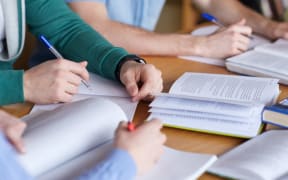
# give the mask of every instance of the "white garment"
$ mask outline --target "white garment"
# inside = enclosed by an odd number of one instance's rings
[[[5,37],[5,29],[4,27],[5,25],[3,13],[2,5],[0,2],[0,52],[4,51],[3,50],[3,40]]]

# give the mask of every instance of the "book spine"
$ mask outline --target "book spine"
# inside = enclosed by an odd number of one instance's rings
[[[278,104],[275,105],[269,106],[268,106],[264,108],[264,111],[272,111],[277,112],[283,114],[287,114],[288,116],[288,107]]]

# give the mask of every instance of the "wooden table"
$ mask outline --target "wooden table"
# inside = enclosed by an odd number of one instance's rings
[[[246,140],[243,139],[230,137],[203,133],[164,127],[163,131],[167,136],[167,141],[166,145],[172,147],[176,149],[194,152],[215,154],[219,155],[240,144]],[[162,75],[164,80],[164,91],[167,92],[175,80],[185,72],[204,72],[208,73],[229,74],[233,73],[228,72],[225,68],[189,61],[178,59],[174,57],[150,57],[148,56],[144,58],[149,62],[153,64],[162,71]],[[28,114],[34,104],[28,103],[23,104],[19,104],[2,107],[5,110],[13,114],[18,117]],[[148,107],[149,103],[144,102],[140,102],[137,108],[134,119],[135,123],[141,123],[144,119],[148,117]],[[281,93],[279,99],[281,99],[288,96],[288,86],[281,86]],[[221,178],[206,173],[200,177],[201,180],[214,179],[219,179]]]

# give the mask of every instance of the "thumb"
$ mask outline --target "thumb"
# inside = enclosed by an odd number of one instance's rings
[[[22,138],[22,135],[25,129],[26,125],[27,124],[19,123],[18,124],[12,127],[8,127],[6,131],[6,135],[8,139],[11,143],[17,150],[17,151],[21,153],[25,153],[25,149]]]
[[[125,76],[122,80],[122,82],[126,88],[126,89],[129,94],[129,95],[133,97],[137,95],[139,90],[138,88],[137,81],[134,76]]]
[[[81,66],[87,68],[85,67],[89,64],[88,63],[87,61],[84,61],[80,62],[80,64]]]
[[[242,19],[236,23],[234,24],[239,25],[245,25],[246,23],[246,19],[244,18]]]

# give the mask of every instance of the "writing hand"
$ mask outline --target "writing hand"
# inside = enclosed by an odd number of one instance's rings
[[[58,60],[54,60],[48,61],[32,68],[28,70],[24,73],[24,97],[26,101],[28,101],[39,104],[43,104],[63,102],[68,102],[72,100],[72,96],[78,92],[78,88],[80,84],[82,79],[87,80],[89,79],[89,75],[86,69],[87,63],[86,61],[78,63],[63,59]]]

